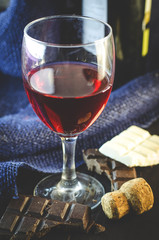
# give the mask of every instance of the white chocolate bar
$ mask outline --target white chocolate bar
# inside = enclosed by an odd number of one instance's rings
[[[136,144],[142,143],[141,142],[145,139],[143,137],[138,134],[135,134],[135,133],[128,130],[127,132],[126,130],[124,131],[118,135],[123,136],[128,139],[132,141]]]
[[[148,131],[134,125],[133,125],[127,129],[128,131],[133,132],[136,134],[140,135],[141,137],[145,139],[149,137],[150,135],[150,133]]]
[[[148,139],[151,141],[159,145],[159,136],[155,135],[153,135]]]
[[[159,144],[156,143],[151,141],[148,139],[149,140],[145,140],[141,145],[155,151],[158,153],[159,153]]]
[[[130,139],[127,138],[123,136],[118,136],[120,135],[116,136],[112,139],[113,143],[117,143],[122,145],[123,146],[128,150],[130,150],[135,147],[135,142]]]
[[[99,151],[103,154],[124,164],[128,166],[128,167],[143,166],[150,166],[154,165],[159,164],[159,136],[155,135],[151,135],[148,131],[141,128],[133,125],[116,136],[102,145],[99,149]]]

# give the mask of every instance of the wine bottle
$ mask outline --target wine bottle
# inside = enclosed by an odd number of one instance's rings
[[[135,0],[131,1],[125,0],[120,1],[116,0],[108,0],[108,21],[112,27],[114,35],[116,50],[116,65],[114,89],[124,84],[130,80],[138,76],[143,74],[145,70],[145,60],[142,56],[142,40],[143,36],[142,27],[142,23],[144,16],[145,0],[139,0],[141,1]]]

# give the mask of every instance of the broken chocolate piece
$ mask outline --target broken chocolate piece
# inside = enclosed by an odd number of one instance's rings
[[[111,183],[111,189],[112,191],[117,190],[120,188],[123,183],[131,179],[133,179],[137,177],[136,170],[133,166],[132,168],[126,166],[123,164],[112,159],[108,157],[107,157],[99,152],[98,149],[86,149],[88,150],[83,150],[83,158],[88,168],[88,170],[97,172],[99,174],[105,173]]]
[[[68,203],[57,201],[50,200],[43,198],[35,196],[30,196],[20,195],[18,199],[12,199],[7,208],[0,221],[0,239],[22,240],[25,239],[29,240],[35,237],[40,238],[46,235],[50,231],[54,230],[79,231],[87,232],[91,230],[94,224],[94,223],[91,217],[91,210],[88,206],[76,203]]]
[[[112,190],[117,190],[121,187],[123,183],[127,182],[129,180],[133,179],[137,177],[136,170],[133,166],[133,168],[130,168],[114,160],[112,160],[111,175],[112,176],[111,183]]]

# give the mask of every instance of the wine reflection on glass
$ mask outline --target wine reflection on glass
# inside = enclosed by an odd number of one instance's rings
[[[60,180],[55,179],[55,175],[53,174],[40,181],[35,188],[34,195],[37,195],[62,201],[74,201],[84,204],[89,205],[92,209],[99,205],[101,198],[104,193],[104,189],[100,182],[94,178],[86,174],[76,172],[75,167],[75,148],[78,135],[90,127],[99,116],[103,110],[109,98],[112,88],[114,78],[115,60],[114,40],[111,27],[108,24],[92,18],[79,16],[60,15],[41,18],[30,23],[25,27],[22,46],[22,70],[24,87],[30,102],[35,112],[45,125],[61,137],[63,153],[63,170]]]

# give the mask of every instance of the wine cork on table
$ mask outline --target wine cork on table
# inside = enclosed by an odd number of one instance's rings
[[[119,190],[112,192],[107,193],[102,197],[101,202],[102,208],[106,216],[110,219],[119,219],[125,215],[129,213],[130,210],[137,214],[141,214],[146,211],[150,210],[153,206],[154,202],[154,198],[152,190],[149,184],[142,178],[138,178],[127,181],[123,184]]]
[[[149,184],[142,178],[137,178],[126,182],[121,186],[120,191],[124,193],[127,199],[130,206],[133,210],[135,212],[138,214],[142,214],[142,213],[151,209],[154,203],[154,198],[152,190]]]

